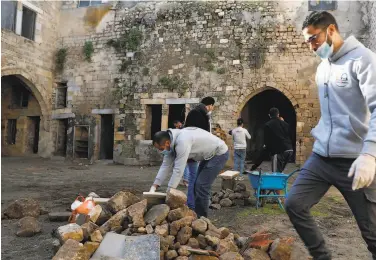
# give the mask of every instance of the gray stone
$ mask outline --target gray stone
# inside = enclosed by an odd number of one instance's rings
[[[166,203],[171,209],[175,209],[181,207],[183,207],[187,201],[187,197],[185,193],[176,189],[170,189],[166,197]]]
[[[151,226],[150,224],[146,226],[146,233],[148,234],[152,234],[154,231],[153,226],[152,228],[152,224]]]
[[[145,214],[144,219],[147,224],[152,224],[150,225],[155,226],[161,224],[166,218],[170,210],[170,208],[168,205],[164,204],[162,204],[154,206]]]
[[[16,234],[17,236],[22,237],[30,237],[35,235],[36,234],[41,232],[41,226],[39,222],[33,217],[28,217],[30,216],[20,219],[18,223],[19,229]]]
[[[246,185],[243,183],[237,183],[235,188],[234,191],[235,192],[242,193],[240,192],[246,191]]]
[[[168,220],[171,222],[178,220],[184,217],[188,214],[189,209],[186,205],[182,205],[184,206],[170,211],[168,214]]]
[[[97,225],[91,222],[87,222],[89,223],[86,223],[82,225],[81,226],[83,232],[84,240],[88,240],[90,236],[93,232],[99,228]]]
[[[113,216],[105,223],[104,223],[99,229],[103,235],[110,231],[111,231],[112,228],[117,227],[121,227],[125,219],[128,215],[128,211],[129,210],[125,209],[118,212]]]
[[[270,258],[268,254],[264,251],[259,249],[252,248],[248,248],[243,254],[245,260],[270,260]]]
[[[134,228],[135,227],[144,227],[145,225],[144,217],[143,217],[146,210],[147,204],[147,200],[145,199],[128,207],[128,213],[132,220]]]
[[[20,199],[13,202],[7,206],[3,213],[4,215],[11,219],[20,219],[27,216],[36,217],[40,216],[41,208],[39,202],[36,200],[28,198],[22,198],[24,199]]]
[[[199,234],[196,239],[197,239],[199,243],[199,247],[202,249],[204,249],[208,246],[204,235],[200,234]]]
[[[89,260],[90,256],[86,249],[82,244],[77,241],[72,239],[68,239],[60,248],[56,254],[52,259],[53,260]]]
[[[188,248],[190,247],[186,246],[181,246],[178,251],[179,255],[182,256],[188,256],[192,253],[189,251],[188,252]]]
[[[116,213],[121,210],[125,209],[131,205],[132,205],[140,201],[140,199],[132,193],[124,191],[121,191],[117,193],[112,197],[110,199],[108,202],[108,205],[112,213]]]
[[[61,243],[62,244],[69,239],[75,240],[79,242],[81,242],[82,241],[84,237],[82,228],[78,225],[74,223],[73,223],[62,226],[60,226],[57,230],[56,234]]]
[[[101,207],[101,210],[99,216],[96,221],[95,223],[98,225],[102,225],[109,220],[112,216],[112,214],[107,205],[96,205],[96,207]]]
[[[197,232],[201,234],[205,234],[206,231],[208,227],[208,225],[205,221],[201,219],[198,219],[192,222],[192,229]]]
[[[186,245],[188,241],[190,237],[191,239],[192,233],[192,228],[187,226],[183,227],[182,227],[178,233],[177,238],[177,242],[178,242],[182,245]]]
[[[162,224],[164,225],[160,225],[156,226],[154,231],[155,233],[156,234],[160,236],[167,236],[168,234],[168,224]]]
[[[221,209],[221,205],[219,204],[211,204],[210,207],[212,209],[217,210]]]
[[[53,249],[54,254],[56,254],[60,248],[61,246],[59,239],[51,239],[52,251]]]
[[[237,252],[227,252],[223,254],[219,257],[219,260],[244,260],[244,258]]]
[[[171,260],[177,257],[178,255],[178,253],[174,250],[170,250],[165,254],[165,258],[168,260]]]
[[[87,197],[98,198],[99,198],[101,197],[94,192],[90,192]]]
[[[72,213],[67,211],[65,212],[54,212],[48,213],[48,217],[51,222],[63,222],[68,221],[68,220]]]
[[[188,242],[188,246],[190,246],[192,248],[198,248],[200,247],[199,244],[198,240],[195,238],[190,238]]]
[[[229,198],[224,198],[226,199],[222,199],[220,202],[220,205],[223,207],[228,207],[232,206],[233,203],[232,202]]]
[[[241,194],[241,197],[238,198],[242,198],[246,199],[250,197],[251,196],[251,192],[246,190],[247,191],[243,191]]]

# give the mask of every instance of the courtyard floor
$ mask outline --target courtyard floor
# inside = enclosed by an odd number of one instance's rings
[[[64,211],[69,208],[78,193],[88,194],[92,190],[102,197],[109,197],[121,190],[132,190],[139,196],[144,191],[148,191],[158,170],[158,167],[128,167],[121,165],[115,165],[108,161],[99,161],[92,165],[87,165],[85,161],[78,161],[72,162],[60,157],[49,159],[44,159],[36,157],[20,157],[16,158],[2,157],[1,186],[1,198],[2,210],[13,200],[21,198],[33,198],[39,200],[42,206],[51,212],[56,211]],[[333,260],[347,259],[366,260],[371,259],[351,212],[341,195],[336,189],[331,188],[320,203],[313,208],[312,212],[323,233],[328,245],[333,250]],[[237,206],[210,212],[209,218],[218,226],[225,226],[242,236],[248,236],[260,229],[265,228],[275,236],[291,236],[296,238],[292,260],[308,259],[308,254],[288,219],[287,215],[273,204],[268,204],[265,208],[256,210],[254,206]],[[30,238],[24,238],[16,237],[17,220],[2,220],[1,225],[1,258],[5,260],[38,260],[51,259],[53,255],[51,240],[52,240],[51,231],[64,223],[53,223],[48,221],[47,215],[38,217],[42,225],[42,233]],[[220,180],[217,179],[212,191],[220,191]],[[285,172],[297,169],[296,165],[290,164]],[[268,164],[264,164],[263,169],[268,170]],[[246,184],[249,188],[249,182],[245,180]]]

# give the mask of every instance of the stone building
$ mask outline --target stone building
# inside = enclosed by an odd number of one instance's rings
[[[173,119],[183,120],[188,111],[203,97],[209,95],[216,98],[216,108],[213,114],[213,123],[227,131],[235,126],[237,117],[242,116],[253,138],[249,145],[249,159],[254,156],[262,144],[262,126],[268,118],[268,109],[273,106],[278,107],[286,122],[290,124],[296,146],[296,163],[302,163],[311,151],[313,141],[310,132],[320,117],[314,74],[319,61],[303,42],[301,34],[301,24],[311,9],[330,9],[338,20],[341,32],[346,37],[352,34],[359,38],[366,46],[376,50],[375,35],[376,20],[372,15],[376,7],[375,2],[337,1],[259,1],[124,2],[112,1],[81,1],[39,2],[16,2],[15,16],[9,18],[8,28],[2,28],[2,84],[7,87],[2,89],[2,148],[4,155],[19,155],[37,151],[41,155],[61,154],[71,158],[111,159],[120,164],[147,164],[159,161],[160,157],[151,146],[151,137],[155,132],[172,126]],[[35,30],[32,38],[25,36],[22,20],[29,9],[34,13]],[[29,94],[15,95],[15,88],[21,89]],[[23,101],[27,95],[28,105]]]

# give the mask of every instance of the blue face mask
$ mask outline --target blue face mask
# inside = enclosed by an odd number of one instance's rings
[[[322,59],[327,59],[331,57],[333,53],[334,49],[334,47],[333,42],[331,46],[327,43],[327,38],[328,34],[326,31],[326,38],[324,43],[315,51],[316,55],[317,55]]]
[[[165,155],[163,156],[167,156],[171,154],[171,150],[164,150],[159,152],[161,153],[159,154]]]

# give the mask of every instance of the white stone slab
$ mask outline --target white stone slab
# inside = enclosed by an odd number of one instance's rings
[[[233,179],[241,173],[238,171],[225,171],[225,172],[219,175],[222,179]]]

